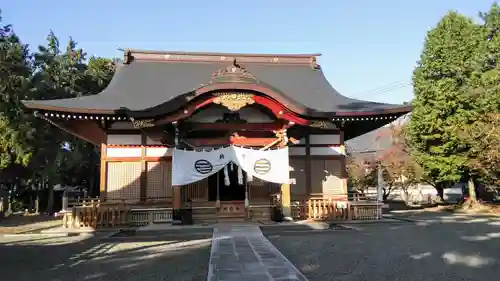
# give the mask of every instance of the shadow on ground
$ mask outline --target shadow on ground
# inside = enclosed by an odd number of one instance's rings
[[[420,212],[420,216],[413,213],[412,218],[420,221],[394,224],[375,224],[359,225],[359,231],[334,231],[312,236],[305,234],[289,234],[265,233],[273,244],[312,281],[343,280],[426,280],[497,280],[500,273],[500,216],[472,216],[446,212]]]
[[[0,268],[1,280],[43,281],[54,280],[169,280],[206,280],[207,267],[209,259],[211,235],[203,237],[176,236],[142,237],[139,242],[133,237],[129,239],[102,239],[103,237],[91,237],[89,234],[75,237],[43,238],[28,239],[24,238],[3,237],[0,246]]]

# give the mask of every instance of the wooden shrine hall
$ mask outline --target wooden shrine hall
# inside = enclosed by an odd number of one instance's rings
[[[358,100],[343,96],[330,85],[317,61],[318,54],[283,55],[277,54],[247,54],[146,51],[129,49],[124,52],[123,63],[118,66],[110,84],[100,94],[68,99],[24,101],[24,105],[41,118],[68,132],[101,147],[100,204],[124,204],[145,209],[171,208],[175,211],[189,204],[193,209],[195,221],[223,218],[240,219],[245,218],[264,219],[269,217],[269,208],[277,202],[281,203],[285,217],[294,216],[291,209],[294,205],[311,199],[347,201],[346,160],[344,146],[345,141],[385,125],[410,111],[411,107]],[[172,151],[176,149],[201,151],[221,148],[232,145],[262,151],[288,148],[290,183],[278,184],[255,178],[250,182],[235,169],[223,169],[196,182],[181,186],[172,186]]]

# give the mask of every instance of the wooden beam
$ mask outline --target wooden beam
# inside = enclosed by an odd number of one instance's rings
[[[183,139],[188,143],[196,147],[201,146],[209,146],[228,145],[235,144],[233,145],[248,146],[265,146],[277,140],[277,138],[243,138],[230,137],[226,138],[204,138],[194,139],[196,138],[188,139]]]
[[[305,138],[305,164],[306,184],[306,191],[308,194],[312,193],[312,181],[311,156],[311,152],[310,137],[308,134]]]
[[[104,130],[94,121],[90,120],[73,120],[67,121],[59,120],[55,121],[42,115],[35,115],[45,120],[64,131],[69,133],[79,138],[89,142],[99,147],[101,144],[106,142],[106,134]]]
[[[147,196],[147,162],[144,158],[146,155],[146,149],[147,137],[144,131],[141,135],[141,164],[140,185],[140,201],[145,201],[145,200]]]
[[[189,130],[212,130],[235,131],[271,131],[278,130],[282,129],[283,125],[280,121],[279,123],[250,123],[244,124],[222,123],[182,123],[180,129]]]

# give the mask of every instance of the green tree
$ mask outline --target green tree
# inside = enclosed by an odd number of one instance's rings
[[[474,118],[473,110],[477,106],[468,92],[469,81],[473,71],[472,62],[475,58],[478,42],[478,32],[479,26],[474,24],[470,19],[455,12],[450,12],[441,19],[436,27],[428,32],[420,59],[413,75],[413,84],[414,92],[413,109],[407,132],[408,139],[415,159],[422,167],[427,178],[436,183],[436,187],[440,195],[446,183],[454,182],[466,179],[471,175],[467,165],[468,159],[467,153],[469,148],[456,133],[456,128],[471,123]]]
[[[52,204],[52,186],[56,183],[72,185],[84,185],[92,188],[98,169],[99,151],[92,145],[54,126],[45,120],[37,118],[32,114],[24,114],[21,100],[32,99],[52,99],[71,98],[100,93],[107,85],[114,75],[117,60],[96,57],[92,57],[87,61],[83,51],[71,37],[63,48],[53,32],[49,33],[46,44],[39,47],[35,54],[30,54],[28,47],[21,43],[10,25],[3,25],[0,16],[0,179],[2,184],[7,182],[35,186],[37,190],[43,189],[48,190],[49,198],[48,211],[50,212]]]
[[[82,49],[76,49],[76,43],[70,38],[64,51],[61,50],[58,38],[51,31],[47,37],[47,46],[40,46],[37,53],[35,53],[35,64],[36,72],[33,79],[36,87],[36,93],[33,98],[40,99],[53,99],[70,98],[82,96],[86,94],[85,82],[86,82],[86,73],[85,54]],[[37,152],[31,164],[36,173],[39,173],[49,190],[48,212],[51,212],[53,204],[53,195],[52,188],[55,183],[63,183],[67,177],[67,172],[74,169],[75,163],[70,161],[73,159],[81,160],[81,157],[72,157],[77,151],[71,149],[72,144],[79,141],[73,136],[53,126],[44,120],[37,120],[35,127],[36,129],[36,142],[33,143],[33,150]],[[78,161],[76,164],[84,166],[82,161]]]
[[[0,133],[0,197],[4,199],[0,204],[9,208],[2,207],[0,211],[11,210],[12,193],[19,187],[22,177],[26,172],[26,166],[30,161],[32,154],[28,141],[32,136],[33,132],[29,124],[30,117],[25,116],[21,107],[21,100],[30,94],[31,86],[30,79],[32,71],[30,57],[27,46],[22,43],[10,25],[3,25],[0,12]]]
[[[479,14],[483,20],[479,34],[480,42],[476,54],[474,65],[475,69],[472,75],[469,91],[478,104],[475,110],[476,116],[476,120],[467,126],[458,130],[463,142],[468,144],[470,148],[469,158],[469,166],[478,172],[484,182],[491,183],[500,184],[500,62],[500,6],[494,3],[488,12]]]
[[[32,132],[28,125],[27,120],[21,108],[21,100],[28,96],[31,88],[30,78],[31,76],[31,69],[29,52],[27,46],[21,43],[10,25],[6,25],[0,28],[0,131],[2,132],[0,136],[0,170],[14,164],[20,164],[25,165],[29,162],[31,154],[27,141]],[[0,13],[0,26],[2,23]]]

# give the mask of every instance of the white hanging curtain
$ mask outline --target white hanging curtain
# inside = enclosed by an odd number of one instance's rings
[[[262,151],[231,146],[225,148],[217,149],[210,151],[189,151],[173,149],[172,164],[172,185],[176,186],[189,184],[208,177],[218,172],[232,162],[247,173],[247,180],[251,181],[254,176],[265,181],[283,184],[284,183],[289,183],[289,159],[288,148]],[[238,181],[240,181],[240,172],[238,172]],[[241,181],[243,181],[243,174],[241,171]],[[226,180],[226,169],[225,171],[225,182]]]

